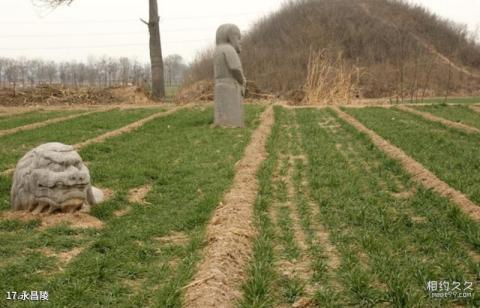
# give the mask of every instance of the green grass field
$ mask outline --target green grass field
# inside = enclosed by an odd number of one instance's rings
[[[262,185],[256,207],[257,227],[262,231],[255,243],[254,258],[250,266],[249,278],[244,287],[243,307],[279,306],[293,303],[310,292],[317,307],[373,306],[379,305],[428,307],[433,303],[426,291],[427,281],[474,281],[478,279],[480,267],[477,259],[470,257],[479,254],[480,228],[447,200],[413,183],[398,164],[373,147],[369,139],[336,117],[332,111],[286,111],[277,109],[277,121],[269,146],[270,156],[259,174]],[[278,176],[288,163],[287,156],[293,158],[290,163],[294,193],[290,198],[293,205],[287,209],[296,212],[299,219],[296,223],[291,213],[285,213],[279,205],[287,194]],[[300,250],[292,234],[293,228],[303,233],[307,246]],[[329,251],[327,244],[318,241],[318,234],[330,234],[330,240],[338,252]],[[298,158],[298,153],[306,153],[309,159],[308,163]],[[289,261],[294,273],[285,270],[285,260]],[[302,271],[306,262],[311,270],[307,275]],[[475,304],[472,300],[455,302],[470,305]]]
[[[104,143],[87,147],[80,152],[83,158],[91,163],[90,168],[95,185],[115,190],[115,197],[100,207],[94,209],[92,214],[108,224],[103,230],[74,230],[66,225],[39,231],[35,222],[30,223],[2,220],[0,227],[2,238],[0,273],[0,290],[42,289],[50,291],[51,301],[60,306],[70,306],[74,301],[76,306],[101,306],[130,307],[150,305],[159,306],[179,305],[180,286],[185,285],[192,273],[201,243],[203,229],[213,209],[232,180],[234,163],[240,159],[251,132],[257,124],[260,107],[247,108],[248,127],[244,129],[223,130],[211,127],[212,121],[211,109],[198,109],[179,112],[167,117],[150,122],[137,131],[111,139]],[[83,248],[83,253],[63,271],[54,258],[42,255],[41,251],[47,248],[59,254],[76,248]],[[150,184],[153,188],[147,199],[147,205],[129,204],[127,199],[128,189]],[[102,114],[112,126],[125,118],[145,111],[123,112]],[[161,238],[173,232],[185,234],[185,243],[164,243]],[[8,191],[9,181],[2,177],[1,194],[3,210],[8,206]],[[133,209],[124,217],[115,217],[114,212],[128,206]],[[41,136],[57,136],[56,130],[50,130]]]
[[[367,126],[395,145],[401,148],[409,155],[422,164],[451,186],[465,193],[476,203],[480,205],[480,159],[479,152],[480,134],[470,134],[457,129],[447,127],[439,123],[428,121],[417,115],[395,109],[373,108],[351,109],[346,111],[356,117]],[[469,113],[475,114],[474,110]],[[458,107],[447,107],[454,109]]]
[[[480,225],[460,210],[455,203],[417,184],[399,163],[374,146],[368,137],[341,119],[330,109],[286,109],[276,105],[274,126],[267,142],[268,155],[257,174],[259,184],[257,199],[253,206],[256,234],[253,240],[253,254],[247,265],[245,278],[234,306],[243,307],[320,307],[474,307],[479,305],[480,255]],[[213,127],[213,111],[211,107],[191,107],[148,122],[138,129],[83,148],[79,153],[88,164],[94,185],[114,191],[113,197],[92,210],[91,215],[103,223],[105,227],[80,229],[64,224],[41,229],[39,220],[25,221],[0,218],[0,307],[134,307],[181,307],[186,285],[190,285],[205,246],[205,229],[213,212],[232,183],[236,164],[242,157],[251,135],[258,125],[264,106],[248,105],[246,109],[246,129],[223,129]],[[480,205],[480,157],[478,152],[479,134],[466,133],[400,110],[370,107],[344,110],[415,159],[450,185]],[[149,116],[161,109],[136,109],[101,112],[0,138],[0,170],[11,167],[29,149],[44,142],[57,141],[72,144],[84,141]],[[439,116],[471,125],[478,115],[468,108],[453,106],[418,107]],[[429,282],[449,283],[449,289],[459,282],[463,291],[469,281],[473,283],[470,295],[463,298],[433,299]],[[44,290],[49,292],[49,302],[32,303],[6,300],[7,292]],[[0,211],[8,211],[11,176],[4,174],[0,176]],[[129,201],[129,190],[146,186],[151,188],[143,203]],[[18,117],[34,121],[34,113]]]
[[[434,105],[432,106],[420,106],[416,107],[417,110],[428,112],[439,117],[441,117],[454,122],[465,124],[470,126],[475,127],[480,129],[480,112],[473,112],[469,107],[465,106]]]
[[[0,143],[2,146],[0,149],[0,170],[12,167],[21,156],[34,147],[46,142],[60,142],[68,144],[75,144],[89,139],[107,132],[124,126],[131,122],[135,121],[162,110],[160,107],[159,109],[143,109],[121,110],[117,109],[108,111],[97,112],[92,114],[85,115],[70,121],[50,125],[30,131],[19,132],[14,134],[0,137]]]
[[[22,114],[18,114],[10,116],[0,116],[0,130],[4,130],[13,128],[34,123],[36,122],[45,121],[50,119],[62,117],[80,113],[83,112],[78,110],[76,111],[55,111],[47,112],[49,111],[37,112],[30,112]]]

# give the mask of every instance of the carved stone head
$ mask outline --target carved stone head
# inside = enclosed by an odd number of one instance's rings
[[[14,174],[13,183],[11,191],[11,205],[14,210],[27,210],[37,213],[48,212],[46,213],[62,212],[89,211],[90,205],[94,205],[95,201],[92,190],[89,171],[78,154],[72,146],[66,145],[59,143],[47,143],[36,148],[27,153],[18,163]]]
[[[228,44],[234,47],[234,48],[239,54],[241,51],[241,34],[240,30],[236,25],[232,24],[223,24],[217,29],[216,36],[216,44],[217,46],[223,44]]]

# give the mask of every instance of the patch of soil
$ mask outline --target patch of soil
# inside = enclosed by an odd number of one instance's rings
[[[127,215],[131,212],[132,208],[130,207],[126,207],[128,208],[121,209],[114,212],[113,215],[116,217],[122,217]]]
[[[103,188],[97,187],[99,189],[103,192],[104,200],[104,202],[109,200],[112,199],[115,194],[115,192],[111,189],[107,188]]]
[[[147,185],[140,187],[131,189],[129,192],[128,197],[128,201],[131,203],[146,204],[145,199],[147,195],[152,189],[151,185]]]
[[[470,105],[469,108],[474,111],[480,113],[480,105]]]
[[[340,267],[341,263],[341,259],[337,249],[333,245],[330,240],[330,233],[326,230],[324,226],[317,223],[313,220],[312,224],[314,228],[316,237],[318,244],[324,248],[325,254],[327,257],[327,264],[330,269],[336,270]],[[318,207],[316,204],[310,203],[310,207],[312,210],[312,217],[317,217],[318,213]]]
[[[427,218],[426,217],[418,216],[413,216],[412,218],[411,216],[412,221],[416,223],[423,223],[427,221]]]
[[[45,248],[41,250],[42,254],[49,257],[54,257],[56,258],[64,265],[68,264],[71,260],[80,254],[84,249],[85,248],[80,247],[76,247],[72,249],[72,250],[64,252],[58,252],[60,253],[55,252],[48,248]]]
[[[157,241],[163,244],[168,244],[182,246],[188,243],[190,239],[186,233],[182,232],[171,232],[171,233],[165,236],[161,237],[153,238]]]
[[[400,162],[403,166],[411,175],[413,180],[436,192],[440,195],[452,201],[458,205],[463,212],[479,223],[480,220],[480,207],[470,200],[467,196],[451,187],[440,179],[421,164],[410,157],[400,149],[391,144],[373,131],[369,129],[353,117],[342,111],[337,107],[333,107],[333,110],[343,119],[360,131],[368,135],[376,146],[382,150],[391,157]]]
[[[314,307],[316,306],[313,301],[313,299],[307,298],[301,298],[293,304],[292,305],[291,307],[294,308],[301,308]]]
[[[470,257],[476,264],[480,264],[480,254],[479,254],[475,251],[472,249],[471,248],[468,252],[468,253]]]
[[[404,111],[419,115],[428,120],[438,122],[450,127],[464,130],[465,131],[471,133],[476,133],[480,132],[480,129],[466,125],[461,123],[455,122],[439,117],[436,116],[430,113],[421,111],[416,109],[405,106],[399,106],[398,108]]]
[[[79,229],[88,228],[99,229],[103,228],[104,223],[99,219],[85,213],[57,213],[52,215],[42,214],[34,214],[29,212],[19,211],[7,211],[0,214],[1,219],[16,220],[26,221],[39,220],[40,222],[40,229],[44,229],[56,226],[62,224],[66,224],[73,228],[81,228]]]
[[[0,136],[4,136],[13,134],[22,131],[31,130],[42,127],[52,124],[62,122],[80,117],[86,115],[93,113],[94,112],[85,112],[87,113],[82,113],[63,117],[50,119],[45,121],[35,123],[22,126],[9,129],[3,130],[0,131]]]
[[[413,188],[409,190],[404,190],[400,192],[392,192],[391,194],[394,198],[399,199],[408,199],[414,196],[416,192],[417,191]]]
[[[1,172],[2,175],[7,177],[12,176],[13,176],[13,174],[15,170],[15,168],[11,168],[7,169]]]
[[[206,246],[203,252],[203,259],[198,266],[198,270],[193,278],[194,282],[185,287],[186,291],[184,305],[188,307],[234,307],[236,302],[241,296],[240,286],[244,282],[246,275],[246,265],[252,254],[252,240],[255,235],[255,231],[252,220],[253,206],[258,190],[258,181],[256,175],[261,164],[267,157],[266,143],[275,120],[272,105],[262,114],[260,125],[252,135],[250,144],[246,148],[244,156],[237,166],[232,186],[216,209],[207,227],[206,234]]]

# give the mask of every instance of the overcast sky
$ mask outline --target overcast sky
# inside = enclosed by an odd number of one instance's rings
[[[126,56],[135,58],[142,62],[148,62],[148,35],[147,28],[138,18],[148,19],[148,0],[77,0],[69,7],[62,7],[50,12],[32,5],[35,0],[0,0],[0,56],[15,57],[41,58],[61,61],[72,60],[85,61],[89,55],[99,56],[104,55],[115,57]],[[209,0],[205,1],[193,0],[159,0],[159,9],[161,17],[161,31],[164,56],[171,54],[179,54],[188,62],[192,60],[197,52],[213,43],[217,26],[226,22],[236,23],[244,31],[248,31],[249,27],[259,18],[277,10],[282,4],[284,0]],[[410,0],[428,7],[439,15],[467,25],[472,29],[480,25],[480,0]]]

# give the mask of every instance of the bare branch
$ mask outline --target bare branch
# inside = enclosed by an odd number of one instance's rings
[[[75,0],[32,0],[33,3],[38,6],[42,6],[47,7],[54,8],[58,7],[62,5],[69,5]]]

